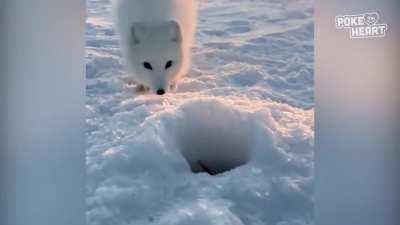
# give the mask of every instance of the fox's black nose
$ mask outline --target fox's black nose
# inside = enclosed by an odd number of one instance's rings
[[[158,91],[157,89],[157,94],[160,95],[164,95],[165,94],[165,90],[163,89],[159,89]]]

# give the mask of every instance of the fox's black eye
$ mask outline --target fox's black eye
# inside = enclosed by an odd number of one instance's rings
[[[166,69],[170,68],[173,64],[173,60],[172,62],[171,60],[167,62],[165,66],[165,70]]]
[[[144,69],[145,68],[149,70],[153,70],[152,65],[148,62],[143,62]]]

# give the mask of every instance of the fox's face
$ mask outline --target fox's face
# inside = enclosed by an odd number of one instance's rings
[[[142,84],[148,86],[150,90],[160,95],[164,94],[168,91],[171,84],[177,77],[179,75],[182,65],[182,35],[180,27],[178,23],[174,21],[156,24],[148,23],[136,23],[132,25],[130,33],[130,48],[128,53],[130,62],[128,62],[137,75],[135,79]]]

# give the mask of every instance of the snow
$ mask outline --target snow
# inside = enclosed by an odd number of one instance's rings
[[[313,4],[311,0],[285,1],[267,0],[209,0],[200,2],[200,14],[196,45],[193,51],[193,64],[189,75],[180,81],[177,91],[161,97],[150,94],[138,94],[133,91],[134,87],[125,84],[126,74],[118,43],[118,35],[114,32],[110,0],[88,0],[87,41],[87,218],[89,225],[171,225],[243,225],[298,225],[313,224],[313,144],[314,138],[313,113]],[[204,172],[198,164],[199,160],[218,175],[212,176]]]

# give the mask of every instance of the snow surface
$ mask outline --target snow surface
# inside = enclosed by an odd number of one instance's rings
[[[189,75],[181,81],[177,91],[161,97],[150,94],[136,94],[133,87],[125,84],[126,73],[118,44],[118,35],[114,32],[110,0],[88,0],[87,37],[87,208],[87,217],[89,225],[296,225],[313,224],[313,143],[314,139],[313,116],[313,0],[210,0],[201,2],[196,46],[193,50],[193,64]],[[241,166],[216,176],[205,173],[192,173],[188,162],[200,158],[217,170],[221,160]]]

